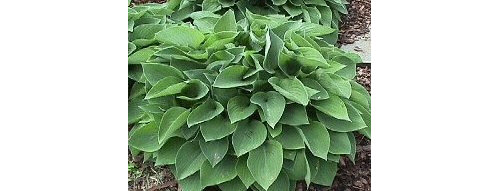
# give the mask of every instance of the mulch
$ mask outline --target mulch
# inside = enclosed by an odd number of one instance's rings
[[[351,3],[348,6],[348,14],[342,20],[339,33],[339,41],[338,39],[339,44],[352,44],[357,40],[361,38],[370,31],[371,19],[371,0],[347,0]]]

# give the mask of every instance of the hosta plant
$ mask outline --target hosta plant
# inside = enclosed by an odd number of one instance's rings
[[[198,191],[210,186],[216,186],[225,191],[254,190],[282,191],[295,189],[296,182],[304,180],[307,184],[331,185],[335,176],[340,156],[345,155],[354,161],[356,150],[355,131],[370,138],[370,95],[365,89],[354,81],[356,65],[361,59],[356,55],[342,51],[331,44],[335,29],[317,24],[290,20],[285,16],[274,15],[262,16],[246,10],[243,19],[236,19],[234,11],[230,9],[222,15],[206,12],[190,15],[193,25],[189,23],[178,23],[170,18],[176,11],[164,5],[145,5],[132,8],[129,12],[129,75],[130,87],[128,112],[129,116],[129,146],[133,155],[143,154],[145,159],[154,161],[156,165],[168,165],[184,191]]]

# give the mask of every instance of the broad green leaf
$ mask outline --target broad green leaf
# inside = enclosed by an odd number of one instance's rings
[[[222,161],[213,167],[212,167],[208,161],[205,161],[200,170],[200,178],[201,184],[203,188],[209,186],[211,186],[223,183],[229,181],[233,179],[237,176],[236,169],[236,164],[237,160],[234,156],[227,155]]]
[[[197,141],[192,142],[187,142],[181,146],[177,153],[175,160],[176,178],[177,180],[181,180],[199,171],[202,165],[206,160],[206,159],[201,150]]]
[[[367,110],[362,106],[356,103],[352,103],[354,102],[350,103],[359,111],[362,113],[360,114],[363,120],[367,126],[367,127],[360,130],[359,131],[360,133],[369,138],[371,138],[371,115],[370,111]]]
[[[248,67],[240,65],[236,65],[225,68],[223,71],[222,69],[221,73],[217,76],[213,85],[214,87],[223,88],[231,88],[250,85],[256,81],[257,77],[255,75],[251,77],[245,79],[243,78],[249,69]]]
[[[282,52],[280,55],[278,65],[281,70],[284,73],[288,76],[290,77],[293,76],[297,76],[301,70],[303,66],[296,58],[294,55],[290,55],[287,53]]]
[[[128,124],[131,124],[136,122],[140,120],[140,119],[144,114],[143,110],[140,109],[139,106],[144,105],[147,103],[147,102],[139,98],[135,99],[133,99],[128,102]]]
[[[301,79],[302,82],[305,86],[313,89],[319,91],[319,92],[310,96],[311,99],[314,100],[324,100],[329,98],[328,92],[319,84],[316,80],[308,78],[305,78]]]
[[[272,0],[273,4],[276,5],[282,5],[286,3],[288,1],[286,0]]]
[[[200,174],[201,173],[197,172],[192,175],[188,177],[183,179],[179,179],[177,178],[178,183],[179,181],[180,188],[184,191],[202,191],[202,189],[200,179]]]
[[[132,34],[132,38],[135,39],[153,39],[156,33],[164,29],[166,25],[162,24],[143,24],[134,28],[134,30]]]
[[[154,47],[149,47],[141,49],[140,49],[128,56],[128,63],[129,65],[136,64],[140,64],[147,61],[156,51]]]
[[[267,126],[268,131],[271,136],[272,137],[274,138],[281,134],[282,130],[282,125],[283,124],[279,123],[273,128],[272,128],[269,126]]]
[[[286,78],[282,79],[275,77],[271,77],[268,81],[275,90],[285,97],[293,101],[302,105],[307,106],[309,101],[308,95],[304,85],[303,86],[302,82],[295,77],[291,78]]]
[[[236,156],[240,156],[258,147],[263,144],[266,139],[267,135],[267,130],[264,124],[256,120],[246,120],[238,122],[236,130],[233,134],[232,138],[232,142]]]
[[[247,166],[247,155],[243,155],[243,156],[238,157],[238,160],[236,168],[237,174],[246,188],[249,188],[255,181],[255,180],[251,174]]]
[[[318,170],[316,174],[312,179],[312,182],[320,185],[327,186],[331,186],[335,177],[338,167],[337,168],[337,163],[328,161],[320,160],[319,161],[319,166]]]
[[[278,177],[267,190],[268,191],[284,191],[282,190],[290,187],[290,181],[288,175],[282,170],[279,175]]]
[[[349,132],[348,135],[351,145],[351,152],[348,156],[349,159],[354,163],[355,163],[356,149],[357,145],[355,137],[353,133],[351,132]]]
[[[179,45],[180,46],[187,46],[195,48],[199,47],[199,45],[203,42],[205,38],[203,34],[199,31],[195,29],[185,26],[171,26],[157,33],[155,38],[159,41],[163,43]]]
[[[274,73],[276,68],[278,68],[280,54],[284,46],[284,42],[271,30],[268,30],[266,36],[266,42],[264,58],[263,67],[266,71],[270,73]]]
[[[319,122],[314,121],[308,125],[304,125],[300,126],[299,132],[303,139],[305,143],[314,156],[316,156],[325,160],[327,160],[327,157],[329,149],[330,144],[330,139],[328,131],[325,127],[324,125]]]
[[[184,76],[181,71],[180,71],[173,67],[168,65],[155,63],[143,63],[142,66],[144,74],[147,80],[150,84],[154,85],[159,81],[165,78],[165,77],[172,76],[182,79],[184,78]]]
[[[186,141],[182,138],[176,137],[171,137],[173,138],[168,139],[165,143],[157,153],[157,156],[155,164],[157,166],[166,165],[170,165],[175,164],[175,158],[177,153],[180,148]]]
[[[284,159],[288,159],[289,160],[294,161],[297,153],[297,150],[289,150],[285,149],[283,150],[284,158]]]
[[[322,72],[318,72],[317,75],[316,80],[320,83],[322,87],[326,89],[330,96],[335,95],[337,95],[345,98],[349,98],[351,95],[351,85],[348,80],[345,80],[338,76],[334,74],[331,75],[327,73]]]
[[[329,153],[336,154],[349,154],[351,151],[351,146],[349,138],[347,133],[341,133],[337,132],[329,131],[330,139],[330,146]]]
[[[340,70],[336,73],[337,75],[347,79],[353,79],[356,75],[356,63],[352,60],[349,58],[345,56],[336,56],[338,57],[334,57],[332,60],[347,66]]]
[[[350,116],[348,115],[348,111],[345,103],[339,97],[334,95],[330,95],[330,98],[325,100],[312,101],[311,104],[313,107],[325,114],[334,118],[347,121],[350,121]]]
[[[246,191],[247,189],[247,188],[242,182],[239,178],[235,178],[231,180],[223,183],[217,186],[223,191]]]
[[[283,124],[294,126],[300,125],[309,124],[309,121],[306,110],[306,107],[302,106],[303,105],[296,104],[292,103],[294,104],[290,104],[286,105],[284,112],[279,122]]]
[[[325,58],[322,56],[320,52],[313,48],[309,47],[301,47],[296,50],[301,54],[297,57],[297,58],[300,63],[304,66],[312,67],[316,68],[317,67],[326,68],[330,66],[327,62]]]
[[[327,26],[331,26],[333,18],[332,13],[332,9],[331,11],[330,7],[324,6],[317,6],[316,8],[318,9],[321,15],[320,22],[322,25]]]
[[[353,90],[349,99],[354,102],[362,106],[365,110],[370,109],[370,102],[368,101],[370,98],[371,97],[366,97],[361,93],[357,91]]]
[[[191,101],[198,100],[204,97],[208,94],[209,90],[209,88],[201,81],[197,79],[193,79],[188,81],[185,86],[181,89],[180,96],[177,96],[178,99],[186,100]]]
[[[258,148],[250,151],[249,156],[247,161],[247,165],[252,175],[255,179],[257,183],[263,187],[264,189],[268,189],[271,185],[278,177],[282,168],[283,162],[283,152],[281,144],[279,142],[272,140],[268,140]]]
[[[141,96],[145,94],[146,94],[145,89],[145,85],[143,83],[135,82],[130,89],[129,96],[129,100],[132,100]]]
[[[132,43],[130,42],[128,42],[128,55],[129,55],[136,50],[137,47]]]
[[[227,106],[227,110],[231,123],[234,123],[242,120],[247,118],[253,114],[257,109],[257,105],[254,104],[250,102],[249,98],[248,98],[244,96],[238,96],[231,98],[228,102]]]
[[[333,131],[340,132],[349,132],[359,130],[364,128],[367,127],[367,126],[360,115],[354,107],[349,104],[346,104],[347,108],[348,116],[349,114],[350,121],[343,120],[332,117],[324,114],[320,112],[317,112],[317,116],[319,120],[320,121],[329,129]]]
[[[199,129],[200,129],[200,125],[195,125],[194,127],[188,128],[186,123],[185,127],[183,127],[181,128],[181,132],[182,138],[183,136],[186,140],[190,139],[197,134]]]
[[[154,122],[150,122],[134,131],[129,140],[129,145],[139,150],[147,152],[153,152],[159,150],[161,146],[158,141],[158,124]]]
[[[177,94],[181,92],[182,88],[184,88],[187,84],[183,82],[183,80],[177,77],[173,76],[168,76],[160,80],[155,84],[152,87],[147,93],[145,99],[149,99],[170,95]]]
[[[182,107],[171,107],[163,114],[159,128],[159,143],[163,143],[167,139],[173,135],[173,133],[179,129],[185,124],[190,111],[190,110],[186,109]]]
[[[231,124],[228,119],[221,116],[218,116],[208,121],[200,124],[200,129],[205,141],[210,141],[220,139],[225,137],[233,133],[236,129],[237,124]]]
[[[276,137],[275,140],[281,143],[282,147],[285,149],[300,149],[305,148],[304,142],[297,128],[290,126],[286,125],[282,125],[282,130],[281,134]]]
[[[338,155],[329,153],[328,156],[328,161],[330,161],[338,163],[340,162],[341,155]]]
[[[203,153],[213,168],[216,165],[223,159],[227,152],[229,143],[227,138],[222,139],[210,141],[205,142],[204,140],[199,140],[200,147]]]
[[[280,119],[284,111],[286,102],[283,96],[277,92],[273,91],[271,91],[264,93],[265,92],[260,92],[253,94],[250,100],[253,103],[259,105],[263,112],[266,120],[269,125],[273,128]]]
[[[194,109],[192,111],[189,115],[187,121],[188,127],[190,127],[194,125],[199,124],[203,122],[208,121],[212,119],[223,112],[224,108],[220,103],[211,99],[209,99]]]
[[[229,9],[217,22],[214,28],[214,31],[215,33],[225,31],[235,31],[236,33],[237,29],[236,22],[234,13],[232,9]]]
[[[293,166],[289,169],[285,169],[288,173],[290,179],[295,180],[308,180],[310,183],[310,176],[311,176],[308,162],[305,154],[305,150],[299,150],[295,156]]]

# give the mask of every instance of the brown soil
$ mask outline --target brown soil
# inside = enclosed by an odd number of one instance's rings
[[[339,37],[339,44],[352,44],[357,40],[362,37],[370,31],[371,19],[371,0],[347,0],[351,3],[348,6],[348,14],[342,19],[342,23],[340,28]]]

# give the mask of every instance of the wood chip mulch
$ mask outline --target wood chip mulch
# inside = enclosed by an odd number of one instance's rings
[[[351,3],[348,5],[348,14],[342,19],[342,23],[340,28],[339,37],[339,44],[351,44],[362,37],[370,31],[371,19],[371,0],[347,0]]]

